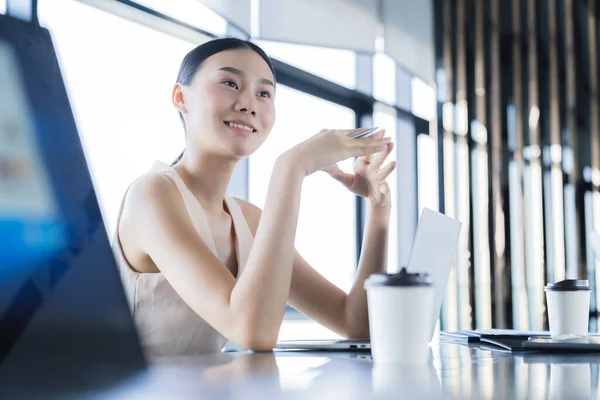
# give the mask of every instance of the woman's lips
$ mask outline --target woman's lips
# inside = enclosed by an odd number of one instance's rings
[[[228,121],[224,121],[226,126],[237,134],[245,137],[253,135],[256,130],[250,131],[247,126],[244,126],[240,124],[234,123]]]

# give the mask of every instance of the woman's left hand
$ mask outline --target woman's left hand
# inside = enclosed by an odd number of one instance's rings
[[[357,158],[354,164],[354,168],[355,174],[349,174],[344,172],[335,164],[324,168],[323,171],[327,173],[342,184],[352,192],[369,200],[371,205],[377,207],[391,206],[391,200],[390,189],[385,179],[392,173],[397,164],[393,161],[382,167],[383,163],[392,151],[394,147],[394,143],[388,143],[385,150],[375,155],[372,160],[367,156]],[[375,136],[378,137],[383,137],[384,131]]]

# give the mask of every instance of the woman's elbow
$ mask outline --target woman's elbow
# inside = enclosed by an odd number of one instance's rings
[[[349,340],[357,340],[370,339],[370,334],[368,329],[366,330],[359,330],[348,332],[345,337]]]
[[[370,333],[368,321],[366,323],[354,324],[348,324],[351,326],[347,326],[344,336],[348,339],[351,340],[370,339]]]
[[[276,344],[276,339],[262,337],[258,335],[247,335],[238,341],[238,345],[244,349],[256,352],[267,352],[271,351],[275,348]]]
[[[238,336],[237,345],[247,350],[258,352],[266,352],[271,351],[276,347],[278,332],[266,332],[253,326],[248,326],[247,328],[242,330]]]

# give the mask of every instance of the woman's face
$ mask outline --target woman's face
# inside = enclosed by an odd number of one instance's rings
[[[199,146],[239,157],[248,156],[258,149],[270,132],[275,120],[274,99],[275,91],[273,74],[265,61],[255,52],[249,49],[237,49],[220,52],[208,58],[196,73],[191,85],[182,88],[188,136],[188,145]]]

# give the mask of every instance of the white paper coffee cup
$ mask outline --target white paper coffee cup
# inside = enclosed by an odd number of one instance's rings
[[[434,308],[434,288],[430,278],[427,274],[415,274],[407,273],[405,267],[397,274],[372,274],[364,284],[367,291],[371,348],[372,357],[375,363],[390,363],[423,364],[427,363],[429,358],[429,351],[428,344],[431,338],[430,325]]]
[[[547,285],[544,289],[546,293],[549,323],[550,333],[552,337],[567,335],[573,335],[584,336],[588,334],[588,328],[590,305],[590,293],[591,289],[587,280],[578,280],[570,279]]]

